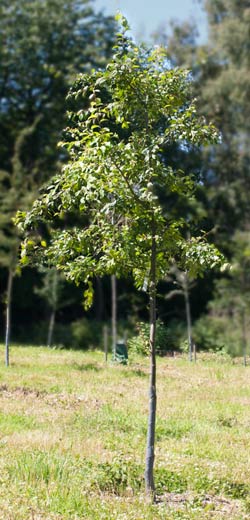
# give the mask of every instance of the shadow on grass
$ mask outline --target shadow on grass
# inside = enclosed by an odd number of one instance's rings
[[[134,376],[141,377],[145,377],[148,375],[143,370],[139,369],[126,369],[128,370],[124,371],[124,376],[127,377]]]
[[[81,372],[87,371],[91,371],[98,372],[102,370],[102,368],[93,363],[89,363],[85,364],[81,363],[74,363],[70,366],[72,366],[72,368]]]

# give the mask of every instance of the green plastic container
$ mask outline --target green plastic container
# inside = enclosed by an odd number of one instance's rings
[[[126,345],[124,342],[117,342],[116,344],[116,348],[115,353],[113,357],[113,360],[118,363],[126,365],[128,361],[128,353]]]

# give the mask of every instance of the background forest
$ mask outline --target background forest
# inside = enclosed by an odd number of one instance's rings
[[[42,187],[67,161],[67,156],[56,146],[67,123],[67,112],[72,102],[66,96],[77,74],[104,67],[111,55],[117,25],[113,18],[96,12],[93,2],[86,0],[13,0],[9,2],[2,0],[0,10],[0,233],[1,338],[4,338],[7,314],[10,324],[12,341],[37,344],[51,344],[80,348],[101,345],[103,325],[111,322],[112,298],[112,285],[108,277],[95,279],[95,303],[89,312],[85,311],[82,304],[84,287],[71,284],[51,268],[30,266],[20,270],[18,263],[21,238],[12,220],[18,210],[27,210],[39,194]],[[168,161],[176,167],[199,174],[198,202],[187,207],[173,197],[163,203],[175,208],[182,218],[189,221],[195,233],[197,220],[209,240],[217,245],[232,266],[223,273],[213,271],[196,280],[188,278],[188,274],[173,269],[168,279],[158,287],[158,321],[163,324],[159,329],[159,347],[170,351],[187,348],[186,313],[190,308],[193,325],[193,337],[198,349],[226,350],[234,356],[246,351],[249,334],[250,281],[250,234],[249,223],[250,201],[250,155],[248,143],[250,114],[250,77],[249,73],[250,9],[248,0],[207,0],[204,4],[208,20],[208,41],[202,45],[197,42],[198,28],[189,22],[181,25],[174,23],[154,31],[151,43],[166,46],[170,66],[188,68],[192,74],[194,95],[197,99],[199,113],[215,123],[221,135],[219,144],[193,151],[174,148],[166,150]],[[134,291],[132,280],[118,279],[117,284],[117,301],[118,335],[135,335],[139,323],[148,321],[145,311],[146,294]],[[139,325],[142,340],[146,326]]]

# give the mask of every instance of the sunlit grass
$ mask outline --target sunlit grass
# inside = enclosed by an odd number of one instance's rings
[[[158,502],[154,505],[145,503],[143,475],[148,403],[148,363],[146,358],[134,359],[133,364],[123,367],[105,363],[103,353],[51,350],[44,348],[16,347],[11,349],[11,366],[7,370],[2,362],[0,368],[0,520],[34,520],[127,519],[136,520],[205,519],[210,518],[239,520],[250,517],[250,473],[249,456],[250,434],[250,368],[232,364],[230,360],[213,356],[199,359],[195,366],[183,358],[158,358],[158,415],[156,435],[156,468],[155,475]]]

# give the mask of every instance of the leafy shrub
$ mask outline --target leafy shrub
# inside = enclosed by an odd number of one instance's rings
[[[181,341],[184,334],[184,330],[183,323],[178,324],[177,322],[170,322],[170,324],[166,326],[160,321],[158,320],[156,330],[156,350],[157,354],[162,355],[180,349]],[[149,353],[149,341],[150,327],[148,323],[140,322],[137,326],[138,335],[128,340],[128,344],[129,352],[137,354],[146,355]]]
[[[149,353],[149,326],[145,323],[141,322],[136,325],[138,326],[136,327],[139,334],[133,337],[128,340],[128,345],[129,353],[133,353],[137,354],[146,355]]]
[[[211,351],[222,351],[225,347],[225,341],[223,337],[223,329],[225,325],[222,323],[220,319],[211,318],[210,316],[202,316],[195,324],[193,330],[193,334],[194,340],[198,348],[201,349]]]
[[[131,458],[125,459],[122,454],[119,454],[113,458],[112,463],[106,462],[98,464],[92,481],[91,486],[95,488],[97,487],[100,491],[104,491],[114,493],[118,495],[123,493],[129,489],[136,491],[140,490],[144,484],[144,472],[143,467],[135,463]]]
[[[167,326],[168,333],[169,337],[169,345],[171,345],[171,350],[176,351],[183,351],[185,347],[185,344],[188,344],[187,335],[187,327],[186,322],[185,322],[178,320],[171,320]]]
[[[233,356],[242,355],[242,333],[239,320],[235,320],[227,316],[222,316],[204,315],[198,320],[196,322],[193,329],[193,334],[194,340],[198,348],[204,350],[214,352],[227,353]]]
[[[81,349],[96,348],[94,347],[100,346],[102,339],[102,324],[98,322],[90,320],[86,318],[82,318],[71,323],[72,348]]]

